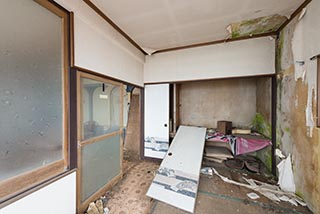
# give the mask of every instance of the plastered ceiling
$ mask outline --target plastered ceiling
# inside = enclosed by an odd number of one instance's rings
[[[235,22],[237,26],[242,26],[243,21],[245,24],[252,23],[248,21],[254,19],[261,22],[259,18],[272,16],[271,23],[267,23],[262,19],[262,27],[269,24],[268,31],[280,25],[286,20],[283,16],[289,17],[305,0],[134,0],[90,0],[94,4],[140,46],[149,53],[158,50],[225,39],[231,37],[233,32],[229,32],[234,28],[230,27],[228,32],[227,27]],[[279,23],[273,23],[274,16],[283,18],[277,19]]]

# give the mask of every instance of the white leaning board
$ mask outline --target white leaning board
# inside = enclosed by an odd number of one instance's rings
[[[196,200],[199,181],[200,171],[205,141],[206,128],[193,127],[189,126],[180,126],[165,157],[164,158],[156,175],[148,190],[147,195],[148,196],[179,208],[189,212],[194,212],[194,209]]]

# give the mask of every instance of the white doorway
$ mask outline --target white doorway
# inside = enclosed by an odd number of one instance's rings
[[[163,159],[163,158],[168,150],[169,144],[169,84],[158,84],[154,85],[145,85],[145,101],[144,133],[144,157]]]

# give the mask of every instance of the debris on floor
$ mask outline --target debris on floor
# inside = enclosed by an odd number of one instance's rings
[[[285,191],[294,193],[295,191],[295,185],[293,175],[291,160],[291,155],[289,154],[287,158],[281,161],[277,166],[279,173],[279,178],[278,183],[281,189]]]
[[[205,168],[202,168],[200,172],[202,173],[200,174],[208,175],[212,176],[213,175],[213,171],[212,168],[208,167],[203,167]]]
[[[236,169],[240,170],[244,168],[245,168],[250,171],[255,173],[259,173],[262,165],[261,161],[256,158],[256,157],[248,155],[239,155],[241,156],[237,156],[233,159],[229,159],[224,162],[226,166],[232,169]]]
[[[247,195],[249,198],[254,200],[259,198],[261,197],[257,194],[253,192],[249,193],[247,193]]]
[[[108,192],[106,192],[105,196],[107,200],[106,205],[109,209],[109,214],[132,214],[130,213],[139,214],[144,214],[149,213],[151,207],[153,202],[150,198],[146,196],[146,192],[154,177],[154,172],[159,168],[159,164],[155,162],[150,162],[142,161],[129,168],[128,170],[124,175],[122,180]]]
[[[284,196],[290,200],[285,200],[296,206],[299,204],[302,206],[306,205],[301,198],[300,198],[293,193],[291,192],[286,192],[280,189],[279,186],[273,185],[259,181],[252,179],[248,179],[244,177],[242,178],[247,182],[245,183],[241,183],[230,179],[226,177],[221,175],[215,168],[212,168],[214,174],[221,178],[223,181],[232,184],[239,186],[245,187],[259,193],[273,201],[279,202],[281,201],[280,197],[281,198],[283,199],[283,195]]]
[[[223,161],[228,159],[229,158],[233,158],[233,156],[230,151],[226,148],[217,146],[206,146],[205,151],[204,158],[210,160],[212,160],[218,162],[223,162]]]
[[[94,202],[92,202],[90,203],[86,212],[86,214],[108,214],[108,209],[106,208],[104,208],[103,202],[103,198],[101,198],[99,199]]]
[[[271,214],[285,214],[289,213],[300,214],[313,214],[307,207],[293,205],[288,201],[292,198],[286,195],[279,197],[280,202],[274,202],[263,196],[260,193],[248,188],[231,184],[225,182],[219,177],[213,173],[212,167],[202,167],[196,201],[195,214],[202,214],[221,213],[230,214],[239,213],[254,214],[258,213]],[[109,191],[105,195],[104,202],[109,209],[109,214],[186,214],[186,212],[168,204],[150,198],[146,196],[146,192],[154,177],[155,173],[159,167],[159,163],[153,162],[142,161],[137,163],[126,172],[122,180]],[[235,170],[227,167],[223,164],[215,163],[214,169],[218,170],[220,174],[233,180],[248,184],[242,177],[249,178],[254,177],[255,180],[260,180],[262,175],[243,170]],[[257,199],[250,199],[247,194],[253,192],[261,197]],[[276,182],[271,183],[276,185]],[[128,165],[132,165],[130,162]]]

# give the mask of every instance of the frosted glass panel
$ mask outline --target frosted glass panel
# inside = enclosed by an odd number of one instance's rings
[[[53,162],[63,158],[62,153],[62,132],[63,128],[62,87],[62,22],[61,18],[57,16],[33,1],[9,0],[0,0],[0,7],[0,105],[1,109],[0,114],[0,181],[8,178]]]
[[[120,87],[110,84],[85,78],[81,78],[82,90],[83,128],[83,140],[87,139],[116,131],[118,131],[120,127]]]
[[[81,171],[82,183],[81,181],[82,189],[81,196],[82,202],[84,201],[98,190],[108,183],[112,179],[120,173],[120,134],[114,136],[95,143],[89,144],[82,147],[82,165]]]

